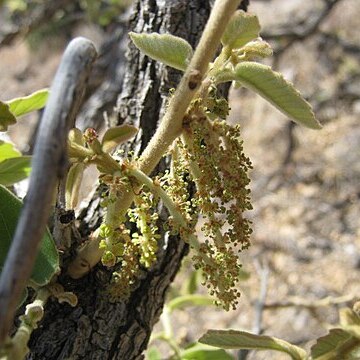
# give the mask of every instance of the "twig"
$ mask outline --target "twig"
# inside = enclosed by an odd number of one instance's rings
[[[51,88],[51,93],[41,122],[40,129],[35,146],[29,190],[27,196],[7,259],[1,275],[0,284],[0,344],[3,342],[8,332],[21,294],[30,276],[36,256],[39,243],[44,233],[51,205],[58,180],[63,177],[66,169],[67,161],[66,151],[68,131],[73,125],[85,88],[87,79],[96,56],[96,51],[92,42],[83,38],[77,38],[70,43],[65,52]]]
[[[296,306],[297,307],[304,307],[310,309],[312,309],[320,307],[324,307],[342,304],[351,302],[358,298],[358,296],[352,295],[344,295],[346,296],[334,297],[328,297],[318,300],[310,300],[297,297],[290,297],[284,301],[280,301],[269,303],[264,304],[264,309],[268,310],[281,308],[292,307]]]

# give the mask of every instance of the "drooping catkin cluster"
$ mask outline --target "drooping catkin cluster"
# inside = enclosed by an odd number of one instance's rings
[[[239,277],[240,263],[236,254],[250,245],[249,239],[251,232],[250,221],[243,217],[243,211],[251,209],[248,171],[251,167],[251,161],[243,154],[243,146],[240,136],[240,129],[238,125],[233,127],[221,120],[211,121],[204,112],[198,111],[190,120],[184,134],[185,144],[182,148],[182,154],[186,160],[190,171],[196,184],[197,190],[194,201],[204,219],[204,223],[201,229],[207,239],[200,246],[197,252],[193,257],[195,268],[203,270],[205,283],[211,293],[225,309],[235,308],[238,302],[239,292],[235,287]]]
[[[135,196],[134,203],[134,207],[128,210],[128,221],[135,224],[136,230],[131,233],[123,224],[114,226],[105,222],[100,226],[100,235],[103,239],[100,244],[100,248],[104,249],[102,260],[103,265],[109,267],[118,266],[119,270],[113,272],[111,282],[108,287],[108,292],[111,301],[115,301],[128,298],[134,285],[141,276],[142,271],[151,267],[156,261],[156,255],[158,248],[158,241],[159,237],[157,224],[158,214],[153,210],[157,208],[157,198],[144,187]],[[108,207],[107,212],[111,203],[111,197],[108,195],[105,203]]]
[[[190,198],[189,187],[190,179],[189,172],[186,166],[184,159],[180,156],[178,147],[179,141],[177,141],[171,152],[172,159],[170,171],[168,169],[158,180],[160,185],[166,192],[181,213],[187,224],[188,229],[193,229],[196,224],[197,218],[194,207]],[[172,234],[178,234],[180,230],[180,224],[176,223],[170,215],[166,225]]]
[[[156,255],[158,248],[158,240],[160,237],[157,225],[158,215],[155,210],[157,209],[157,200],[153,194],[143,188],[140,193],[140,194],[135,197],[134,208],[128,210],[129,221],[135,223],[138,230],[137,232],[132,233],[132,242],[139,247],[140,259],[139,257],[140,264],[146,268],[150,268],[156,261]]]
[[[185,119],[182,137],[176,143],[172,150],[172,168],[161,177],[155,178],[149,186],[153,193],[144,186],[135,194],[134,207],[128,211],[128,220],[134,224],[137,229],[131,233],[112,216],[108,216],[101,228],[100,236],[104,239],[101,244],[104,250],[102,261],[104,265],[111,267],[116,265],[119,270],[114,272],[109,289],[110,299],[117,300],[127,298],[143,271],[150,268],[156,261],[159,237],[157,224],[158,216],[156,212],[159,193],[157,187],[166,191],[162,195],[172,210],[167,224],[173,233],[179,233],[194,249],[193,259],[195,268],[203,271],[204,283],[215,298],[217,303],[227,309],[236,308],[240,294],[237,287],[241,265],[237,254],[250,245],[249,239],[251,232],[250,221],[243,217],[243,212],[251,209],[248,171],[252,168],[249,158],[244,155],[239,126],[230,126],[221,118],[226,118],[229,109],[225,99],[217,99],[211,88],[208,96],[205,100],[195,99]],[[116,213],[113,196],[123,191],[132,191],[139,186],[138,180],[121,171],[118,175],[103,175],[102,180],[110,189],[104,204],[107,208],[108,215],[112,212]],[[193,233],[198,213],[205,219],[201,229],[207,240],[198,243]],[[192,179],[196,186],[196,194],[191,198],[189,194],[189,183]],[[122,165],[125,169],[131,169],[131,163],[125,161]]]

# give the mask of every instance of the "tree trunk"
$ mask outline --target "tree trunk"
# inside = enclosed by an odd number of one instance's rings
[[[177,237],[170,237],[159,256],[158,264],[144,275],[128,300],[111,303],[104,289],[109,282],[111,274],[99,264],[88,276],[75,281],[61,274],[59,281],[67,291],[72,291],[77,295],[79,302],[75,308],[50,300],[46,306],[44,319],[39,329],[34,332],[29,345],[31,350],[28,359],[142,359],[153,327],[159,319],[167,290],[179,269],[183,257],[188,251],[187,246]],[[140,54],[134,47],[130,46],[127,69],[122,91],[119,97],[118,108],[119,117],[114,122],[118,124],[125,122],[134,124],[141,129],[138,137],[133,144],[134,149],[141,152],[156,129],[164,107],[164,102],[170,88],[176,86],[181,74],[152,61]],[[134,12],[130,22],[130,28],[136,32],[168,32],[186,39],[195,47],[210,12],[210,0],[193,0],[189,1],[175,0],[170,1],[158,0],[138,0],[134,5]],[[81,232],[87,235],[100,221],[99,197],[95,197],[86,211],[81,217]],[[165,168],[163,163],[159,168]],[[161,210],[161,217],[165,216]]]

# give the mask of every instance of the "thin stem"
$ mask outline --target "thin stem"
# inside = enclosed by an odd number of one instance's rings
[[[26,306],[26,311],[24,315],[20,317],[21,321],[20,325],[12,339],[7,343],[5,343],[4,350],[7,359],[23,359],[29,351],[27,344],[34,329],[36,329],[38,324],[43,317],[44,311],[44,307],[51,293],[45,287],[38,290],[35,300],[31,303]]]
[[[211,14],[192,59],[174,95],[170,101],[168,109],[157,131],[144,151],[139,161],[139,166],[140,170],[148,174],[154,169],[167,149],[181,132],[183,119],[189,105],[201,83],[210,63],[214,57],[219,46],[220,40],[228,22],[239,4],[241,0],[217,0],[214,5]]]

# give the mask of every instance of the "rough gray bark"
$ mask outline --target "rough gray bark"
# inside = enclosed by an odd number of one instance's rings
[[[78,297],[79,303],[76,308],[50,301],[45,310],[45,317],[39,329],[34,332],[30,344],[31,352],[27,359],[142,359],[153,327],[161,313],[167,289],[178,271],[183,257],[187,252],[187,246],[177,237],[169,238],[166,246],[159,256],[159,260],[154,269],[145,273],[128,301],[113,303],[109,302],[104,288],[109,281],[111,274],[99,265],[84,278],[74,281],[62,275],[59,280],[67,291],[73,291]],[[168,93],[168,89],[175,86],[179,79],[181,73],[167,69],[143,56],[131,46],[128,56],[128,64],[122,92],[118,102],[119,116],[116,123],[131,122],[143,130],[134,143],[134,148],[141,151],[155,130],[164,105],[164,100]],[[209,1],[199,0],[186,1],[176,0],[169,1],[139,0],[134,6],[134,14],[131,19],[130,28],[137,32],[168,32],[186,38],[193,46],[197,42],[210,11]],[[94,199],[86,214],[83,214],[81,228],[83,233],[88,233],[99,220],[98,199]]]

